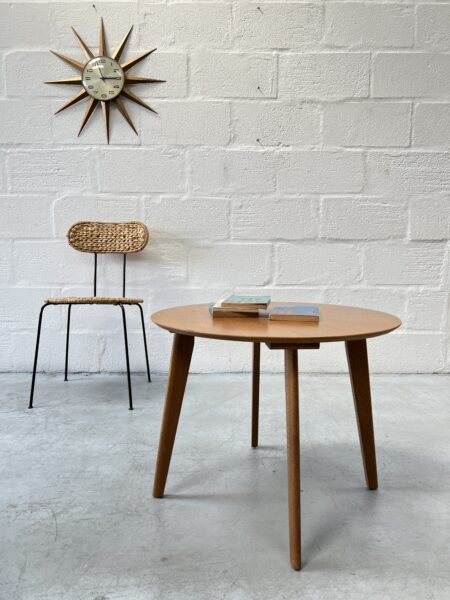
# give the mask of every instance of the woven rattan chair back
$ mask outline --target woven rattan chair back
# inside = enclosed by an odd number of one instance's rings
[[[67,235],[69,243],[72,247],[81,252],[98,253],[118,253],[123,254],[139,252],[145,248],[148,242],[148,229],[143,223],[135,221],[125,222],[107,222],[81,221],[73,224],[70,228]]]
[[[125,222],[107,222],[82,221],[74,223],[70,228],[67,235],[69,243],[75,250],[94,254],[94,285],[93,296],[97,298],[97,254],[118,253],[123,255],[123,271],[122,294],[125,298],[126,270],[126,256],[130,253],[136,253],[144,249],[148,242],[149,237],[147,228],[143,223],[135,221]]]

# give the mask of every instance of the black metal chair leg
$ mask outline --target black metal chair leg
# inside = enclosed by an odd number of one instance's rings
[[[66,343],[65,364],[65,372],[64,381],[68,381],[68,361],[69,345],[70,323],[71,312],[72,304],[69,304],[68,307],[67,325],[66,338]]]
[[[133,411],[132,394],[131,383],[130,368],[129,359],[128,344],[127,329],[126,322],[125,309],[123,305],[119,303],[120,309],[121,307],[123,321],[124,335],[125,350],[127,370],[127,377],[129,397],[129,409]]]
[[[148,380],[150,383],[151,381],[151,377],[149,363],[148,352],[146,336],[143,311],[141,304],[137,304],[138,307],[140,311],[141,320],[143,333],[144,347],[145,351],[146,365]]]
[[[49,305],[46,303],[41,307],[39,315],[37,336],[34,361],[32,379],[30,397],[28,409],[33,409],[33,401],[35,382],[37,366],[39,346],[40,340],[42,321],[43,311]]]

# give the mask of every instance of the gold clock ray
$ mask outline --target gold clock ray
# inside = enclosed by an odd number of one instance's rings
[[[58,84],[81,85],[82,89],[76,92],[55,114],[57,114],[84,99],[89,98],[89,102],[86,109],[78,135],[82,132],[98,105],[101,104],[107,140],[109,145],[110,131],[110,106],[114,104],[137,136],[137,131],[127,110],[120,97],[120,95],[154,113],[157,113],[127,86],[146,83],[162,83],[166,80],[155,79],[146,77],[128,75],[128,71],[154,52],[156,48],[119,64],[119,60],[133,28],[132,26],[114,51],[108,56],[107,43],[103,20],[101,18],[100,27],[100,35],[98,56],[95,55],[72,26],[73,31],[87,60],[86,64],[77,60],[52,50],[53,54],[79,71],[80,76],[53,81],[46,81],[47,84]]]

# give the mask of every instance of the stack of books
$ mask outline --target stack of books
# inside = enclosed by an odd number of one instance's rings
[[[319,322],[319,307],[314,305],[294,305],[278,305],[273,307],[269,312],[269,320],[279,320],[303,322]]]
[[[315,305],[281,304],[269,307],[271,300],[269,296],[237,295],[233,294],[227,297],[209,305],[210,314],[214,317],[242,317],[246,318],[253,317],[268,317],[269,320],[307,322],[315,323],[319,322],[319,307]]]
[[[259,311],[267,309],[270,302],[270,296],[260,296],[234,295],[234,294],[220,300],[214,304],[210,305],[210,311],[213,317],[259,317],[260,313]]]

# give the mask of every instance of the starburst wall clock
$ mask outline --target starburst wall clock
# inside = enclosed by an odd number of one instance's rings
[[[164,80],[128,75],[128,71],[156,50],[156,48],[146,52],[125,62],[118,62],[133,28],[132,26],[113,53],[109,54],[108,51],[103,19],[100,20],[100,34],[98,55],[95,55],[85,43],[72,26],[73,31],[88,62],[82,63],[75,59],[51,50],[53,54],[79,71],[79,76],[53,81],[47,81],[46,84],[59,84],[80,85],[81,89],[68,100],[55,114],[64,110],[87,98],[88,102],[78,135],[80,135],[99,104],[101,104],[108,145],[110,136],[110,110],[112,105],[116,106],[133,131],[138,135],[137,131],[122,100],[122,96],[156,114],[155,110],[147,104],[131,90],[130,86],[147,83],[162,83],[166,81]]]

